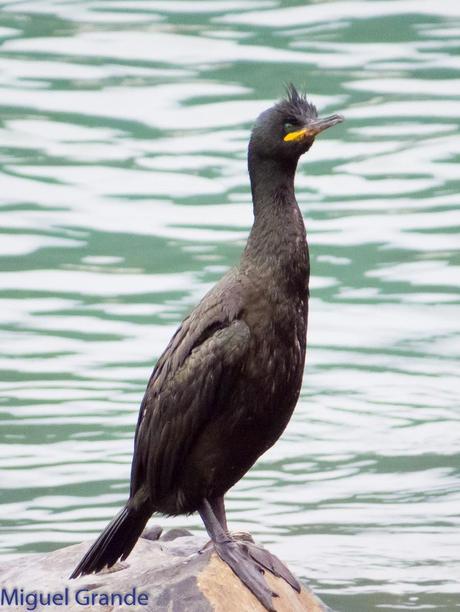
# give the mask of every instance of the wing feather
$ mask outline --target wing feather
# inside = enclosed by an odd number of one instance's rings
[[[184,322],[159,361],[150,381],[142,403],[136,433],[131,482],[131,496],[146,483],[152,501],[164,498],[171,492],[194,441],[215,411],[223,409],[222,393],[229,389],[242,366],[249,343],[250,331],[245,322],[239,319],[225,320],[208,312],[207,325],[194,325],[193,316]],[[204,319],[197,317],[202,323]]]

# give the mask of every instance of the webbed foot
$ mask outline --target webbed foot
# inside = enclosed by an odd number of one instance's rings
[[[219,498],[219,504],[214,503],[218,510],[220,521],[208,500],[204,499],[199,511],[217,554],[227,564],[243,583],[269,612],[276,612],[273,603],[273,597],[278,597],[277,593],[273,591],[267,583],[264,576],[266,569],[277,577],[281,577],[294,589],[299,593],[301,589],[300,584],[285,565],[274,555],[265,549],[255,545],[250,534],[243,533],[235,534],[229,534],[225,517],[223,499]],[[204,551],[210,545],[208,543],[200,552]]]
[[[279,596],[268,585],[264,577],[264,570],[261,566],[258,561],[250,552],[246,543],[241,543],[229,538],[224,541],[214,542],[215,549],[220,558],[226,563],[246,586],[269,612],[276,612],[271,598]]]
[[[252,559],[276,576],[284,579],[292,588],[298,592],[301,592],[301,585],[290,571],[279,558],[267,550],[254,544],[247,542],[248,552]]]

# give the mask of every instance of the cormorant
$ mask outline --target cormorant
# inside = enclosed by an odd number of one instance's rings
[[[124,507],[105,529],[74,570],[71,578],[98,571],[129,555],[153,512],[175,515],[199,512],[217,553],[268,610],[273,610],[272,593],[263,576],[264,568],[284,577],[297,591],[301,587],[286,567],[266,550],[235,540],[228,531],[223,496],[277,440],[287,425],[299,396],[305,361],[310,269],[305,227],[294,193],[294,178],[299,157],[311,148],[316,135],[344,120],[337,114],[320,120],[314,106],[290,84],[285,98],[259,116],[253,128],[248,149],[248,164],[254,211],[254,223],[238,267],[229,270],[181,324],[155,366],[142,401],[135,435],[129,499]]]

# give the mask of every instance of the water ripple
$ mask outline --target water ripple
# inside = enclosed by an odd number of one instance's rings
[[[321,113],[343,112],[347,122],[319,139],[299,168],[296,188],[309,233],[312,263],[308,361],[300,402],[284,436],[228,496],[228,514],[234,528],[248,529],[284,558],[337,610],[425,609],[450,610],[457,606],[459,565],[458,314],[459,70],[460,7],[455,3],[413,0],[306,2],[273,0],[175,1],[1,1],[0,154],[2,189],[0,196],[0,400],[2,493],[1,550],[5,557],[20,552],[41,552],[97,534],[126,497],[136,411],[151,369],[182,317],[238,257],[252,221],[245,157],[250,125],[256,115],[281,94],[284,81],[305,86]],[[158,520],[163,524],[201,528],[198,517]]]

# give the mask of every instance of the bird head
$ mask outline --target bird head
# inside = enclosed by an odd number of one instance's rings
[[[278,103],[261,114],[256,121],[251,136],[249,147],[250,152],[260,158],[267,158],[297,162],[300,156],[310,149],[317,135],[330,127],[342,122],[344,118],[340,115],[335,114],[324,118],[318,118],[316,107],[307,100],[306,96],[299,93],[292,83],[287,88],[286,97]]]

